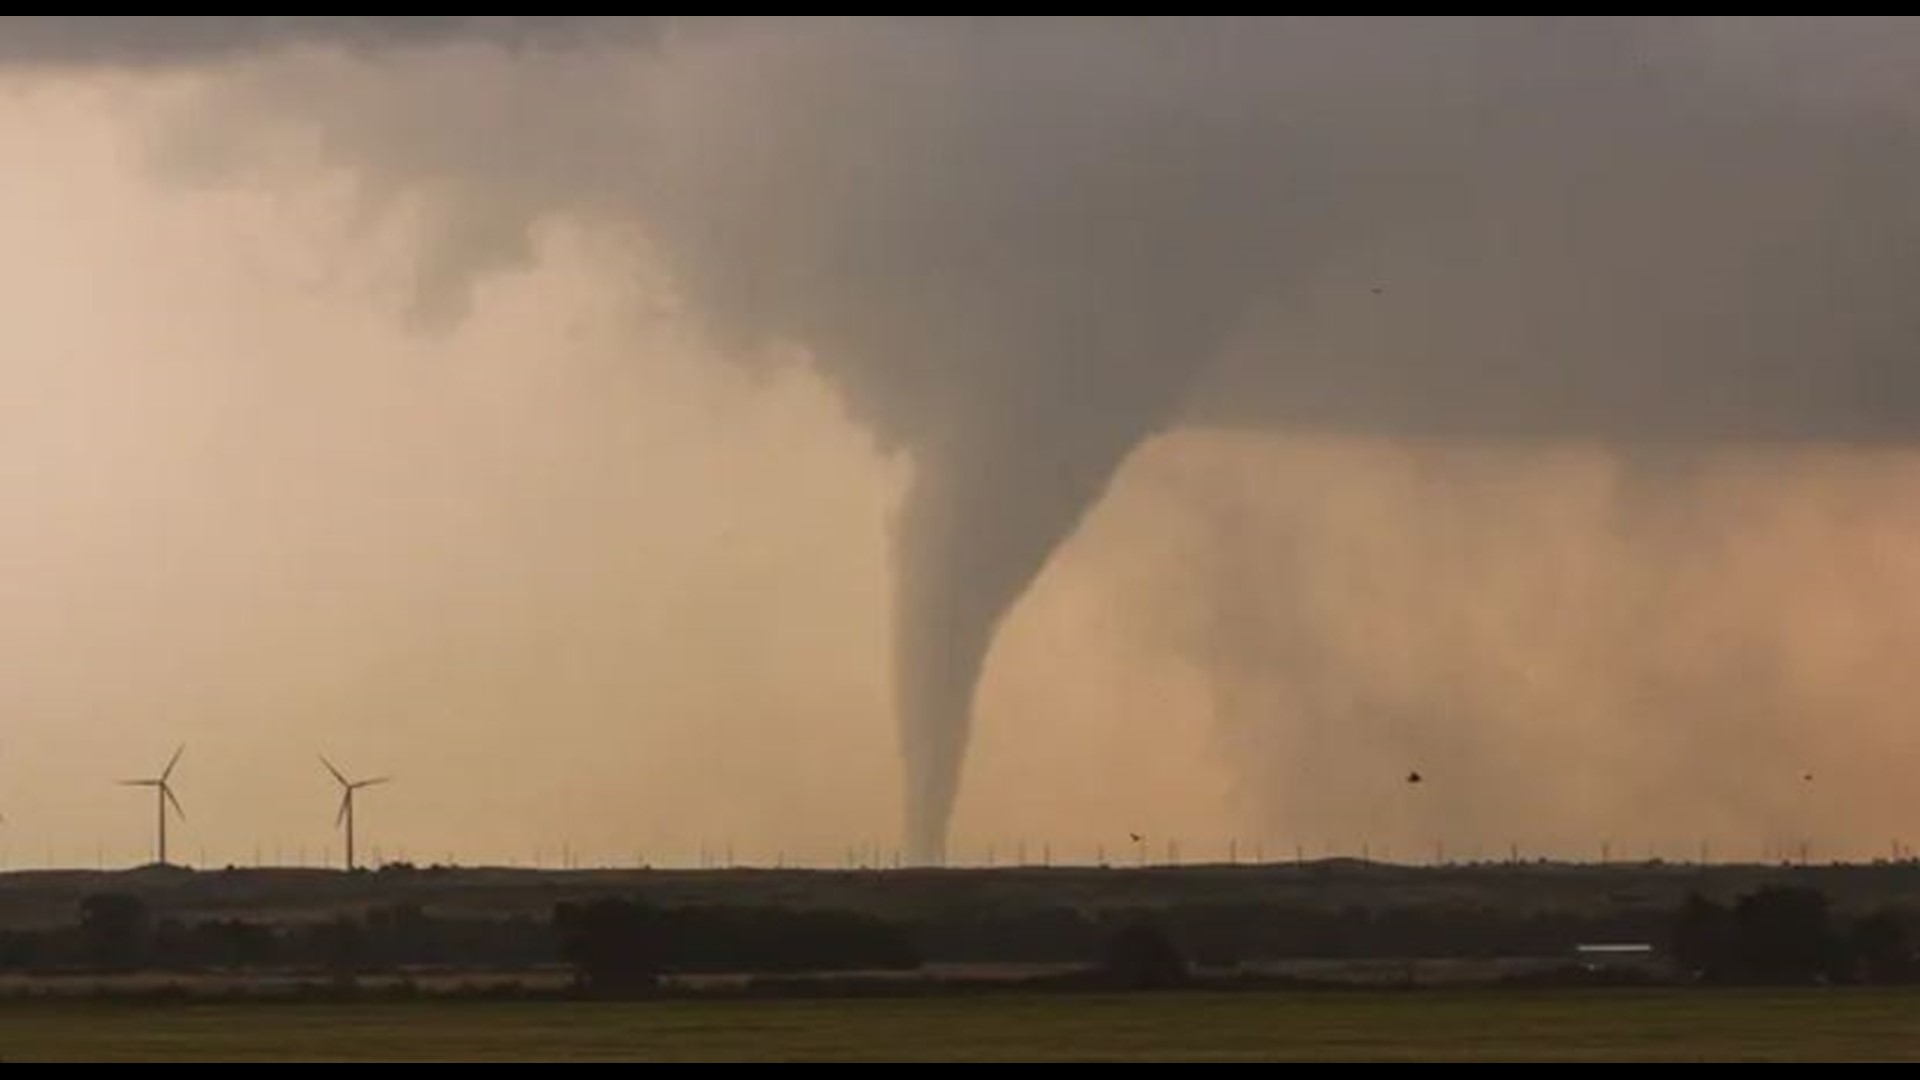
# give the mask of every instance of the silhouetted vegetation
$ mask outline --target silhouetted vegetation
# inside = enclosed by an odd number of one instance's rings
[[[920,962],[911,944],[895,926],[873,917],[843,912],[711,906],[668,909],[629,899],[603,899],[581,904],[562,903],[555,908],[554,922],[563,954],[590,990],[625,993],[646,988],[664,973],[893,969],[916,967]]]
[[[1652,907],[1589,911],[1513,911],[1481,906],[1375,908],[1357,904],[1332,907],[1266,903],[1199,903],[1147,908],[1117,907],[1095,910],[1044,908],[1024,912],[952,913],[915,921],[909,928],[929,959],[969,962],[1096,962],[1119,927],[1152,919],[1182,944],[1194,963],[1215,968],[1268,958],[1332,959],[1550,956],[1568,954],[1577,942],[1603,940],[1659,941],[1666,935],[1672,912]]]
[[[605,899],[582,904],[561,904],[556,908],[554,922],[565,958],[574,968],[581,985],[590,992],[619,994],[654,988],[663,969],[663,945],[660,921],[649,907],[627,900]]]
[[[1107,942],[1101,965],[1102,972],[1115,986],[1125,989],[1165,989],[1187,983],[1190,974],[1188,960],[1162,927],[1148,920],[1128,924],[1115,932]]]
[[[1897,982],[1912,978],[1915,969],[1905,920],[1891,910],[1878,911],[1855,920],[1849,932],[1840,930],[1830,912],[1829,898],[1817,890],[1795,886],[1774,886],[1745,894],[1729,907],[1690,894],[1676,922],[1672,950],[1682,968],[1700,981],[1729,984],[1802,984],[1816,982]]]
[[[1865,982],[1884,984],[1906,983],[1920,980],[1920,961],[1916,961],[1915,950],[1910,925],[1890,910],[1883,909],[1854,921],[1849,939],[1857,976]]]
[[[458,872],[393,868],[293,881],[300,889],[341,888],[332,904],[286,905],[305,892],[283,892],[279,916],[247,914],[248,895],[198,917],[169,906],[181,878],[163,879],[146,893],[116,888],[77,897],[66,922],[0,930],[0,970],[23,973],[275,973],[348,991],[360,985],[469,972],[502,979],[526,973],[557,989],[570,969],[580,990],[613,996],[647,992],[681,975],[804,976],[810,986],[840,985],[859,971],[908,971],[925,963],[989,965],[1005,977],[1141,988],[1267,979],[1411,981],[1416,962],[1422,983],[1471,975],[1513,985],[1608,984],[1666,978],[1717,985],[1914,981],[1915,908],[1835,904],[1798,874],[1779,885],[1749,877],[1740,891],[1670,893],[1659,903],[1637,888],[1563,893],[1552,907],[1494,906],[1461,891],[1385,905],[1339,902],[1267,901],[1226,897],[1132,903],[1095,892],[1043,891],[1055,878],[824,876],[775,877],[758,904],[691,902],[670,888],[599,896],[547,892],[546,878],[528,877],[523,901],[507,912],[461,905],[464,894],[427,881]],[[1575,954],[1576,944],[1642,942],[1656,947],[1650,956]],[[892,904],[887,914],[820,903],[848,882],[840,902]],[[391,877],[400,889],[376,889],[378,877]],[[375,902],[396,892],[419,899]]]
[[[143,966],[146,960],[149,941],[149,915],[145,904],[136,897],[121,893],[89,895],[80,905],[79,932],[87,961],[97,970],[108,971],[133,970]]]

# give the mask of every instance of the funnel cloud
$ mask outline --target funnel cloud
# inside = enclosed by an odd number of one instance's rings
[[[478,281],[525,258],[540,221],[566,215],[622,232],[662,261],[674,292],[720,342],[798,346],[887,451],[913,470],[895,531],[894,690],[906,770],[906,840],[915,860],[940,861],[961,787],[975,692],[998,626],[1139,446],[1173,427],[1204,426],[1522,443],[1597,441],[1635,456],[1756,442],[1907,444],[1920,432],[1920,310],[1910,299],[1920,275],[1920,24],[1890,19],[795,19],[574,22],[572,17],[19,17],[0,21],[0,62],[16,65],[190,69],[195,91],[158,122],[156,152],[169,167],[232,175],[291,157],[352,173],[370,204],[413,200],[422,245],[415,314],[457,320]]]

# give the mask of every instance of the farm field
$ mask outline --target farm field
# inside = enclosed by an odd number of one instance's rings
[[[1613,1061],[1920,1060],[1920,991],[1823,990],[1776,992],[1625,991],[1541,993],[1480,992],[993,995],[881,1000],[672,1001],[630,1003],[498,1002],[412,1002],[346,1005],[272,1004],[167,1006],[17,1001],[0,1006],[0,1057],[7,1061],[550,1060],[1519,1060]]]

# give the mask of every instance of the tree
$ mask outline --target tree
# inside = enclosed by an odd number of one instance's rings
[[[1740,897],[1730,909],[1692,894],[1688,897],[1674,923],[1672,941],[1675,958],[1685,970],[1708,981],[1734,983],[1804,983],[1822,979],[1842,980],[1850,975],[1849,942],[1835,933],[1830,924],[1828,898],[1818,890],[1794,886],[1768,886]]]
[[[1126,989],[1161,989],[1183,984],[1189,977],[1188,961],[1166,932],[1151,922],[1140,921],[1126,925],[1109,938],[1103,957],[1103,971],[1113,983]]]
[[[1741,898],[1734,910],[1742,973],[1748,980],[1772,983],[1803,983],[1834,974],[1840,943],[1829,927],[1828,898],[1818,890],[1792,886],[1766,887]]]
[[[1907,925],[1891,910],[1884,909],[1855,921],[1850,936],[1850,943],[1860,977],[1868,983],[1898,983],[1912,979],[1916,973],[1914,953]]]
[[[583,903],[561,903],[556,906],[553,920],[563,956],[574,968],[581,988],[596,994],[622,994],[653,989],[657,985],[663,951],[658,914],[650,906],[640,902],[609,898]]]
[[[321,960],[334,982],[343,987],[351,986],[367,962],[367,936],[361,923],[349,915],[341,914],[315,928]]]
[[[269,966],[275,959],[276,937],[272,926],[239,919],[226,919],[201,924],[199,928],[200,935],[209,940],[219,965],[233,969],[243,969]]]
[[[123,893],[90,894],[80,902],[80,929],[89,960],[100,970],[134,970],[144,962],[150,931],[150,917],[147,907],[138,897]]]
[[[1694,977],[1710,981],[1722,981],[1731,978],[1739,965],[1736,933],[1732,913],[1725,907],[1704,898],[1696,892],[1688,895],[1676,921],[1672,937],[1673,956],[1682,969]]]

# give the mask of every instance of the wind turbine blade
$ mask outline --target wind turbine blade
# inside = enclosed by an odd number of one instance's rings
[[[340,827],[345,821],[349,810],[352,790],[350,786],[341,800],[335,823],[336,828]]]
[[[116,782],[122,786],[158,786],[160,781],[148,779],[129,779]]]
[[[345,776],[323,755],[319,755],[319,759],[335,779],[343,786],[350,786],[349,782]]]
[[[169,779],[171,774],[182,754],[184,750],[184,744],[181,744],[174,753],[160,776],[160,780],[163,782]]]
[[[164,797],[172,806],[177,816],[184,820],[185,816],[184,811],[176,797],[174,795],[170,787],[163,783],[158,785]]]
[[[359,781],[352,785],[354,788],[360,788],[390,783],[393,778],[385,776]]]

